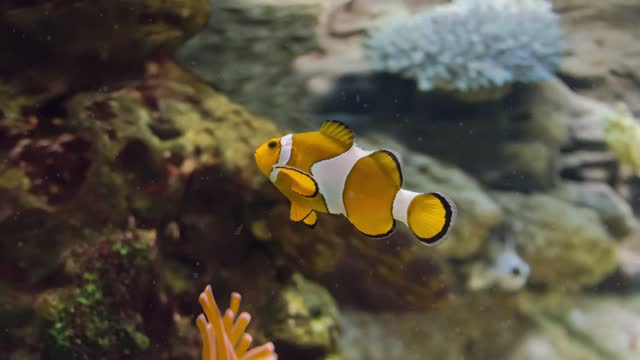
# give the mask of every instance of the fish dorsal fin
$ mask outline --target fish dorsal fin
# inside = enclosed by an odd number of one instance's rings
[[[327,120],[323,122],[320,128],[320,133],[329,137],[336,141],[345,147],[345,150],[350,149],[354,142],[355,135],[352,129],[347,125],[341,122],[333,120]]]
[[[384,173],[388,175],[392,180],[394,184],[399,188],[401,187],[403,182],[403,178],[401,166],[399,159],[394,153],[388,150],[379,150],[373,152],[370,156],[380,167]]]
[[[280,171],[280,173],[289,178],[291,185],[291,189],[295,192],[303,196],[308,197],[313,197],[317,195],[319,190],[317,183],[310,174],[304,172],[296,168],[285,166],[273,166]]]

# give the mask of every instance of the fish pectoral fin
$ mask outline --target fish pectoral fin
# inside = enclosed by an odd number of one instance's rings
[[[396,154],[389,150],[379,150],[373,152],[369,157],[373,159],[377,165],[381,168],[382,172],[384,173],[392,179],[393,184],[399,188],[401,187],[403,182],[403,178],[401,166],[399,158]]]
[[[302,205],[301,204],[292,202],[291,204],[290,213],[290,220],[294,222],[299,222],[304,220],[308,217],[313,213],[313,210],[309,207]]]
[[[306,226],[313,229],[316,226],[317,222],[318,219],[317,214],[315,211],[311,211],[308,216],[305,217],[303,221]]]
[[[331,138],[339,143],[344,146],[345,150],[350,148],[353,145],[355,136],[353,130],[347,125],[341,122],[333,120],[324,121],[320,128],[320,133]]]
[[[317,183],[310,174],[304,172],[298,169],[292,167],[282,166],[275,166],[280,172],[290,180],[291,185],[291,189],[295,192],[303,196],[308,197],[313,197],[317,195],[319,190]]]

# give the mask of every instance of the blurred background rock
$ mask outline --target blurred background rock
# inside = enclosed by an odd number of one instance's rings
[[[10,359],[130,358],[193,359],[200,357],[200,342],[194,321],[198,312],[197,295],[210,282],[218,293],[241,292],[258,342],[273,341],[281,359],[495,359],[636,359],[639,349],[640,238],[637,232],[640,188],[633,148],[640,140],[623,135],[639,124],[638,47],[640,4],[633,0],[597,1],[490,0],[493,11],[535,9],[562,33],[561,60],[543,82],[520,78],[506,86],[420,89],[412,77],[376,69],[364,52],[367,38],[397,21],[409,24],[414,13],[479,6],[478,0],[383,0],[47,1],[6,1],[0,9],[0,200],[0,346]],[[287,203],[254,167],[253,149],[269,137],[287,132],[315,130],[324,118],[336,118],[353,126],[362,147],[394,149],[401,154],[407,187],[417,191],[440,191],[451,195],[460,212],[451,237],[437,248],[423,247],[401,229],[385,240],[363,238],[344,218],[322,215],[315,231],[289,222]],[[466,12],[470,24],[482,24],[482,18]]]

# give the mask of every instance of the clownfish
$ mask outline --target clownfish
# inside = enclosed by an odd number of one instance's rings
[[[355,144],[355,134],[349,126],[339,121],[327,120],[321,126],[319,131],[291,134],[268,140],[258,147],[255,153],[256,162],[260,170],[291,203],[290,221],[302,222],[309,227],[314,228],[318,220],[317,212],[344,215],[358,231],[369,237],[380,238],[390,235],[396,229],[396,220],[404,223],[419,240],[428,245],[433,245],[444,239],[453,224],[456,212],[455,204],[445,196],[437,192],[419,193],[402,189],[403,180],[402,167],[398,157],[390,150],[367,151]]]

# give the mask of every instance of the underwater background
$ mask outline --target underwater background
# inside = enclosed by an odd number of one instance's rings
[[[0,4],[0,359],[276,359],[444,359],[640,359],[640,26],[639,0],[8,0]],[[448,194],[459,211],[450,236],[438,246],[426,247],[401,225],[388,238],[372,239],[360,234],[343,216],[320,214],[315,230],[289,220],[289,201],[260,173],[253,155],[258,146],[273,136],[317,130],[325,119],[343,121],[355,131],[357,143],[366,149],[392,149],[400,155],[406,189]],[[253,350],[239,349],[248,318]],[[209,284],[218,306],[213,306],[204,288]]]

